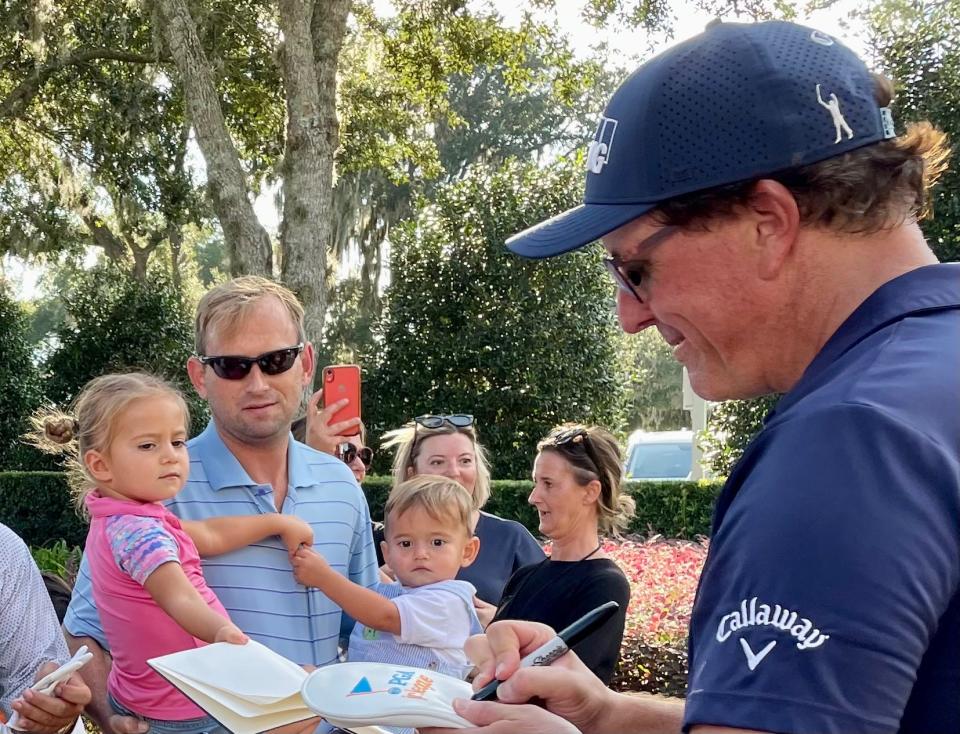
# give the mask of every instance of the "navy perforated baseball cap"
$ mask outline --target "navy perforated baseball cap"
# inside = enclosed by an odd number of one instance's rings
[[[829,158],[895,136],[890,109],[880,107],[874,97],[874,82],[862,59],[830,35],[791,22],[774,21],[748,24],[713,22],[703,33],[673,47],[640,66],[615,92],[600,120],[588,152],[585,203],[509,238],[507,248],[525,257],[544,258],[578,249],[640,216],[669,199],[722,185],[755,179]]]

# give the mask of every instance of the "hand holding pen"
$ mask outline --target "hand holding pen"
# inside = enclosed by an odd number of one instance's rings
[[[467,656],[477,665],[479,671],[473,685],[480,690],[489,689],[495,677],[503,680],[497,683],[496,698],[501,702],[457,699],[453,705],[457,714],[476,724],[479,731],[486,731],[487,724],[502,727],[507,731],[534,731],[561,734],[566,732],[611,730],[606,721],[611,697],[617,696],[574,655],[562,654],[550,665],[530,665],[535,658],[544,659],[541,651],[545,645],[556,645],[557,633],[545,624],[516,620],[503,620],[489,625],[486,634],[469,638],[466,647]],[[445,730],[420,729],[423,734],[444,734]],[[532,699],[538,699],[541,706],[520,705]],[[521,660],[528,660],[527,666],[521,667]],[[567,629],[560,634],[569,634]]]
[[[619,605],[614,601],[610,601],[592,610],[545,642],[526,654],[519,662],[519,668],[550,665],[565,654],[573,647],[589,637],[617,612]],[[498,697],[497,692],[500,685],[509,675],[509,671],[503,669],[502,663],[495,668],[494,679],[475,692],[472,699],[477,701],[490,700]]]

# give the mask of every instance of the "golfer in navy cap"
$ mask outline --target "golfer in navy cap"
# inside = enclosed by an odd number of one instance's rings
[[[548,668],[517,668],[517,660],[550,636],[549,630],[522,622],[498,622],[467,648],[480,667],[479,685],[498,671],[500,703],[468,702],[457,709],[483,732],[593,733],[758,731],[815,734],[942,733],[960,729],[960,264],[938,264],[917,224],[930,185],[946,166],[945,137],[926,122],[895,130],[890,85],[832,35],[791,23],[719,24],[645,63],[613,94],[588,151],[584,204],[511,238],[507,247],[525,257],[551,257],[602,239],[608,268],[618,286],[619,321],[628,333],[655,326],[687,370],[694,389],[710,401],[784,394],[734,468],[716,506],[711,543],[690,623],[688,691],[684,702],[613,694],[569,654]],[[519,704],[538,696],[545,707]]]

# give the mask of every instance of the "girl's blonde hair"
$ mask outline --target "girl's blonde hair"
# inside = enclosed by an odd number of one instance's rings
[[[446,477],[425,474],[409,479],[394,486],[388,497],[384,512],[384,534],[388,534],[391,520],[416,507],[424,509],[431,518],[440,522],[449,520],[463,528],[469,539],[473,534],[470,521],[474,506],[474,502],[468,491],[457,482]]]
[[[32,430],[26,436],[27,441],[48,453],[65,455],[68,481],[78,512],[85,513],[84,497],[96,487],[96,482],[87,469],[83,458],[88,451],[106,452],[114,438],[117,419],[131,403],[148,397],[166,396],[176,401],[183,412],[185,428],[189,426],[189,411],[185,400],[179,390],[160,377],[141,372],[109,374],[95,378],[87,383],[72,403],[69,413],[50,407],[41,409],[31,417]]]
[[[408,470],[413,470],[424,440],[432,436],[461,433],[469,438],[474,449],[476,466],[476,482],[472,495],[475,508],[479,510],[485,505],[490,496],[491,486],[491,479],[488,461],[484,447],[479,443],[474,426],[457,427],[445,422],[438,428],[426,428],[411,421],[401,428],[390,431],[384,434],[381,447],[386,449],[396,447],[392,468],[393,484],[397,486],[410,478]]]
[[[617,441],[609,432],[600,427],[575,424],[564,424],[553,429],[537,446],[538,453],[553,452],[565,459],[570,465],[576,482],[582,487],[590,482],[597,479],[602,487],[597,501],[598,526],[602,532],[618,535],[627,527],[635,509],[635,499],[622,491],[623,477],[623,461]]]

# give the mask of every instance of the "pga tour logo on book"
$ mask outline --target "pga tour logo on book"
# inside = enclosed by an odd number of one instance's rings
[[[614,119],[601,116],[595,136],[588,149],[587,164],[588,171],[598,175],[609,160],[618,121]]]
[[[354,686],[348,694],[348,697],[358,695],[367,695],[381,693],[386,693],[392,695],[400,695],[405,698],[416,699],[423,699],[426,693],[433,688],[433,679],[419,671],[407,670],[396,670],[387,682],[385,689],[374,689],[369,680],[366,676],[362,677]]]

